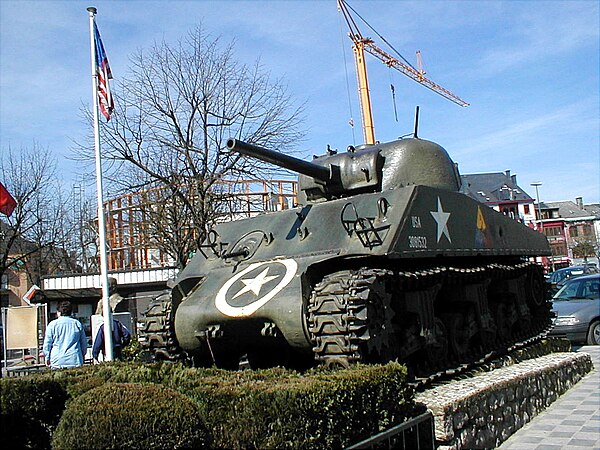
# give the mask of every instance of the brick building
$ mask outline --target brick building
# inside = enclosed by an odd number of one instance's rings
[[[593,208],[586,208],[583,203],[583,199],[579,197],[572,201],[541,202],[540,206],[541,212],[541,222],[542,232],[546,235],[551,246],[552,252],[555,259],[561,258],[568,259],[572,262],[577,259],[573,253],[573,248],[579,244],[587,242],[598,248],[598,237],[597,230],[599,219],[598,213],[594,214]]]

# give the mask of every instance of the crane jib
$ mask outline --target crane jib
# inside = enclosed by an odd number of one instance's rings
[[[363,132],[366,144],[375,144],[374,122],[372,115],[369,93],[369,85],[367,77],[366,62],[364,56],[364,52],[371,54],[389,67],[393,68],[441,96],[463,107],[469,106],[469,104],[448,90],[424,76],[424,71],[419,61],[420,70],[413,68],[389,43],[378,33],[344,0],[337,0],[338,8],[347,24],[349,31],[349,36],[352,41],[357,72],[359,99],[363,124]],[[376,45],[371,38],[363,36],[353,16],[358,17],[390,47],[397,54],[408,64],[403,63]],[[416,55],[420,60],[420,52]]]

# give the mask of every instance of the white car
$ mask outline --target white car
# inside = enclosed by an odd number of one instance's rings
[[[575,343],[586,343],[590,345],[600,345],[600,274],[594,274],[575,278],[567,281],[553,297],[553,310],[556,315],[553,322],[553,328],[549,334],[553,335],[565,335],[571,341]]]

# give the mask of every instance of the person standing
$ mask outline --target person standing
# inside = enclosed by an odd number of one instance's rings
[[[112,333],[113,337],[112,341],[113,345],[113,357],[116,361],[122,359],[122,349],[130,343],[131,339],[131,334],[127,327],[119,321],[113,318]],[[101,352],[104,355],[105,340],[104,342],[104,323],[99,328],[93,346],[92,355],[95,362],[97,362]]]
[[[71,316],[73,308],[69,301],[62,301],[57,308],[57,319],[50,322],[46,330],[44,341],[43,350],[46,360],[46,365],[54,369],[70,368],[82,366],[87,349],[87,338],[83,326],[80,321]]]

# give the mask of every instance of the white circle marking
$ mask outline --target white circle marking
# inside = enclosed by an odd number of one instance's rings
[[[218,310],[225,315],[231,317],[247,317],[255,313],[259,308],[263,306],[284,288],[294,278],[298,266],[295,260],[289,259],[262,262],[254,263],[238,274],[226,282],[221,288],[217,294],[215,301],[215,305]],[[227,301],[226,295],[232,285],[236,282],[243,276],[262,265],[277,263],[282,264],[287,271],[281,280],[272,290],[262,297],[251,303],[244,306],[238,307],[230,305]]]

